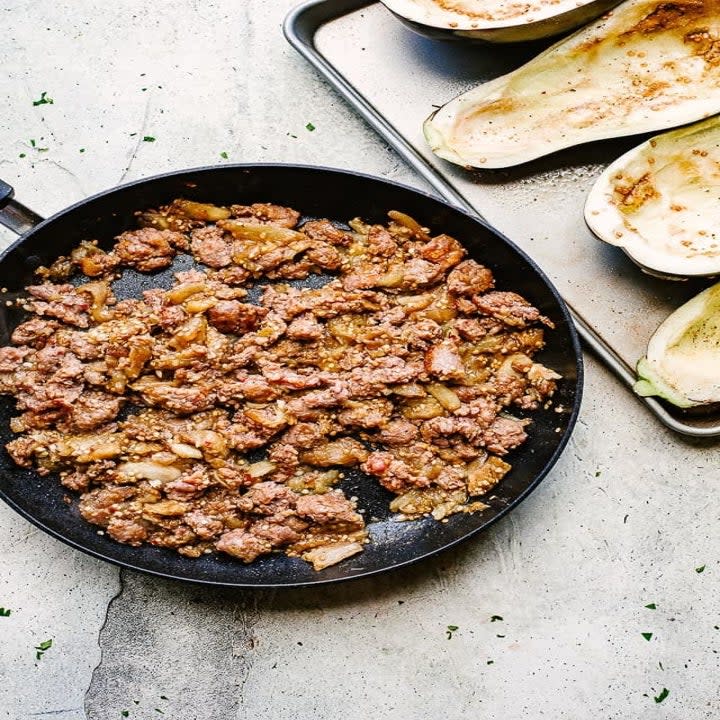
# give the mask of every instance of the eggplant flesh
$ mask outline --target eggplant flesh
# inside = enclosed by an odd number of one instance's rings
[[[707,120],[657,136],[630,151],[613,163],[602,173],[589,193],[585,208],[585,219],[591,230],[603,241],[623,248],[630,258],[649,274],[681,279],[691,276],[712,276],[720,274],[720,115]]]
[[[483,168],[499,168],[517,165],[568,147],[595,140],[668,129],[720,113],[720,0],[627,0],[599,20],[556,44],[516,70],[464,93],[437,110],[423,124],[426,140],[437,155],[462,166]]]
[[[412,30],[429,37],[441,39],[475,40],[500,43],[525,42],[551,37],[574,29],[596,18],[621,1],[619,0],[533,0],[529,2],[500,0],[382,0],[383,4]]]
[[[646,355],[637,364],[638,381],[633,388],[640,396],[658,396],[679,407],[686,408],[712,404],[720,402],[720,283],[712,286],[690,300],[669,316],[658,328],[649,341]]]

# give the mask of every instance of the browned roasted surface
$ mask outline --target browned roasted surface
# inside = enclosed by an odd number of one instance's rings
[[[88,241],[41,273],[46,281],[28,288],[22,304],[29,316],[12,334],[12,346],[0,348],[0,392],[16,397],[18,413],[11,424],[18,437],[6,446],[16,463],[44,474],[57,471],[64,486],[80,494],[80,514],[119,542],[172,548],[191,558],[217,549],[246,563],[275,550],[304,558],[319,570],[360,551],[367,538],[363,516],[335,485],[346,468],[359,467],[397,496],[390,507],[406,518],[481,510],[485,505],[469,498],[490,492],[512,466],[504,458],[533,432],[530,420],[514,417],[508,410],[532,411],[552,397],[558,375],[531,359],[544,346],[543,325],[552,326],[529,302],[509,289],[495,289],[491,270],[468,258],[459,242],[445,234],[435,235],[399,211],[385,227],[353,220],[345,230],[324,219],[302,223],[298,211],[265,203],[225,208],[176,199],[170,206],[139,212],[140,229],[124,231],[108,253]],[[146,290],[141,297],[116,301],[111,284],[124,267],[149,272],[168,267],[180,252],[187,252],[208,269],[177,272],[172,288]],[[301,289],[281,282],[323,272],[336,276],[320,287]],[[248,290],[255,280],[268,279],[257,304],[248,300]]]

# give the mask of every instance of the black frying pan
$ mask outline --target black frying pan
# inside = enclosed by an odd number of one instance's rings
[[[364,552],[318,573],[302,560],[276,555],[264,557],[248,566],[219,554],[189,560],[172,551],[145,546],[138,548],[118,544],[81,519],[74,503],[66,503],[67,492],[54,476],[44,477],[17,467],[5,452],[0,450],[0,496],[19,513],[45,531],[72,546],[112,563],[162,576],[198,582],[243,587],[300,586],[338,581],[389,570],[437,553],[486,528],[525,498],[551,469],[569,438],[579,409],[582,384],[582,362],[578,338],[567,309],[554,287],[539,269],[521,250],[482,222],[430,196],[407,187],[359,174],[321,168],[283,165],[235,165],[174,172],[125,185],[82,201],[46,220],[39,218],[12,199],[12,189],[0,181],[0,222],[16,230],[29,230],[0,256],[0,282],[11,297],[33,281],[33,271],[72,249],[83,239],[96,239],[108,246],[119,232],[136,226],[133,213],[181,197],[218,204],[272,202],[296,208],[308,216],[324,217],[343,222],[358,215],[370,222],[385,222],[388,209],[399,209],[437,232],[445,232],[463,241],[471,256],[492,269],[499,289],[511,289],[523,295],[556,323],[556,330],[547,333],[547,347],[537,359],[563,374],[553,407],[533,413],[529,441],[509,456],[514,468],[489,501],[490,508],[479,514],[458,514],[441,523],[428,518],[414,522],[394,522],[387,507],[392,495],[359,472],[348,473],[341,486],[348,496],[356,495],[369,520],[370,541]],[[115,291],[120,298],[138,294],[141,289],[171,283],[170,271],[150,277],[128,272]],[[8,425],[14,409],[12,400],[0,397],[0,441],[3,445],[13,437]],[[4,345],[20,317],[0,303],[0,339]],[[182,256],[180,267],[189,267],[187,256]]]

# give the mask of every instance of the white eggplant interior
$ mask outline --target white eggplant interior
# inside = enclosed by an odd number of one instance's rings
[[[639,381],[635,387],[637,393],[643,395],[658,395],[681,407],[713,403],[720,401],[720,376],[717,371],[720,364],[720,284],[716,284],[693,298],[669,316],[659,327],[649,342],[646,356],[638,364]]]
[[[526,1],[506,0],[382,0],[385,5],[398,14],[418,23],[435,27],[463,30],[483,29],[513,24],[537,22],[593,3],[596,0],[530,0]]]
[[[586,221],[594,233],[605,242],[623,247],[630,256],[640,264],[655,271],[680,275],[708,275],[720,272],[720,116],[658,136],[629,151],[604,171],[589,194],[585,209]]]
[[[425,135],[434,153],[463,166],[494,168],[513,166],[561,149],[594,140],[670,128],[710,116],[720,111],[720,0],[676,0],[671,3],[654,0],[627,0],[601,19],[556,44],[514,72],[478,86],[444,105],[425,122]]]

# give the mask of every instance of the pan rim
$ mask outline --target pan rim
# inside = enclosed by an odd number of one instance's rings
[[[437,548],[422,553],[414,557],[345,577],[324,578],[320,577],[301,581],[247,583],[185,576],[140,566],[129,561],[109,556],[102,551],[88,547],[50,527],[21,507],[0,487],[0,498],[17,513],[47,534],[75,549],[116,566],[171,580],[209,586],[259,590],[266,589],[313,587],[357,580],[408,566],[444,552],[489,528],[515,508],[534,491],[555,465],[570,439],[579,415],[583,395],[584,375],[584,362],[578,334],[568,308],[554,284],[530,256],[502,233],[480,218],[449,202],[423,190],[382,177],[352,170],[316,165],[270,162],[258,163],[232,163],[181,169],[137,179],[99,192],[65,207],[44,220],[27,233],[18,237],[0,255],[0,262],[33,235],[65,216],[94,201],[122,191],[172,177],[222,171],[251,171],[257,169],[272,169],[292,171],[305,171],[354,177],[373,183],[394,187],[426,198],[449,208],[484,228],[524,260],[531,267],[553,298],[567,329],[575,362],[576,379],[573,384],[573,405],[567,416],[566,428],[547,461],[526,488],[492,517],[477,527]]]

